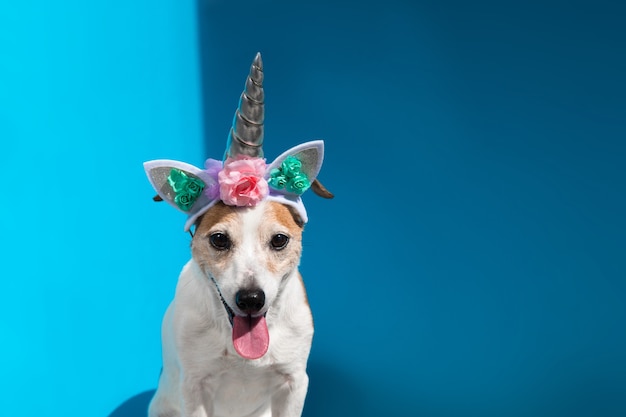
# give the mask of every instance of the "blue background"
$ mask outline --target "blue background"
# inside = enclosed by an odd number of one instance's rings
[[[0,126],[3,190],[1,195],[0,414],[8,416],[139,416],[155,387],[160,367],[160,323],[180,270],[189,256],[189,236],[182,232],[184,217],[168,206],[154,204],[141,162],[166,157],[201,165],[206,157],[220,157],[250,62],[257,50],[263,53],[266,79],[266,155],[270,159],[302,141],[324,138],[327,156],[319,178],[337,197],[327,202],[308,192],[305,198],[309,215],[302,266],[317,329],[309,365],[311,383],[304,416],[626,416],[626,100],[625,7],[618,2],[500,2],[422,1],[347,2],[116,0],[101,2],[25,0],[0,4]]]

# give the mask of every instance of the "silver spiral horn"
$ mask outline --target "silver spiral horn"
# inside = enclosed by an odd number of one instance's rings
[[[263,64],[262,63],[261,54],[257,53],[251,66],[249,75],[246,80],[245,88],[240,97],[239,104],[234,117],[231,129],[230,130],[224,159],[235,157],[239,155],[243,155],[253,157],[263,157],[263,152],[262,147],[264,136],[263,126],[264,116]]]

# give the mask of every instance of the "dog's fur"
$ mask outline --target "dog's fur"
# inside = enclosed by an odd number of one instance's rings
[[[150,405],[149,416],[154,417],[297,416],[301,416],[308,385],[306,366],[313,335],[313,321],[303,282],[298,269],[302,248],[303,223],[296,211],[281,203],[264,201],[254,207],[246,208],[227,206],[220,202],[205,213],[197,223],[191,245],[192,257],[180,274],[175,296],[165,314],[162,327],[163,367],[157,391]],[[220,295],[236,315],[246,315],[237,307],[235,299],[238,290],[260,288],[265,294],[265,303],[259,314],[265,314],[270,338],[268,352],[260,358],[252,360],[241,357],[233,347],[231,323]],[[221,233],[230,237],[231,245],[227,250],[217,250],[210,241],[213,233]],[[286,247],[277,250],[269,243],[278,233],[289,237]]]

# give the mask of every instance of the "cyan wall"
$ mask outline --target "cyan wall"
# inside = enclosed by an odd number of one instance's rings
[[[207,156],[219,158],[250,61],[257,51],[263,52],[266,80],[266,153],[269,159],[305,140],[325,138],[327,154],[320,178],[337,196],[332,202],[305,195],[309,215],[302,268],[315,317],[316,333],[309,367],[311,383],[305,416],[618,416],[626,414],[626,220],[626,141],[626,90],[623,21],[626,11],[617,1],[563,6],[554,2],[371,2],[132,1],[103,3],[27,1],[0,5],[0,129],[5,185],[0,207],[2,302],[0,306],[0,415],[131,416],[149,397],[123,402],[155,387],[160,365],[159,325],[181,267],[188,258],[189,236],[182,232],[183,217],[166,205],[156,205],[140,164],[146,159],[173,158],[200,165]]]
[[[0,4],[0,127],[3,186],[0,221],[2,241],[0,324],[0,416],[107,416],[124,400],[155,385],[160,366],[159,317],[172,294],[178,270],[188,255],[188,238],[182,231],[181,219],[151,201],[152,191],[146,181],[141,162],[151,158],[169,157],[196,162],[202,161],[202,122],[195,3],[180,1],[151,1],[65,2],[27,1]]]

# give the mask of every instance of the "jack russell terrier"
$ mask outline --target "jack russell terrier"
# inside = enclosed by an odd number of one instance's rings
[[[300,195],[309,188],[322,197],[334,197],[316,179],[323,161],[323,141],[306,142],[285,152],[267,165],[262,152],[264,111],[263,72],[261,57],[258,53],[252,64],[231,128],[223,161],[207,159],[204,170],[179,161],[156,160],[143,163],[148,177],[157,194],[155,201],[165,201],[188,216],[184,231],[193,231],[191,245],[192,257],[180,274],[175,295],[164,316],[162,327],[163,366],[157,390],[149,406],[149,417],[197,417],[256,416],[293,417],[301,415],[308,386],[306,367],[313,335],[313,321],[302,278],[298,270],[302,249],[302,234],[307,215]]]

